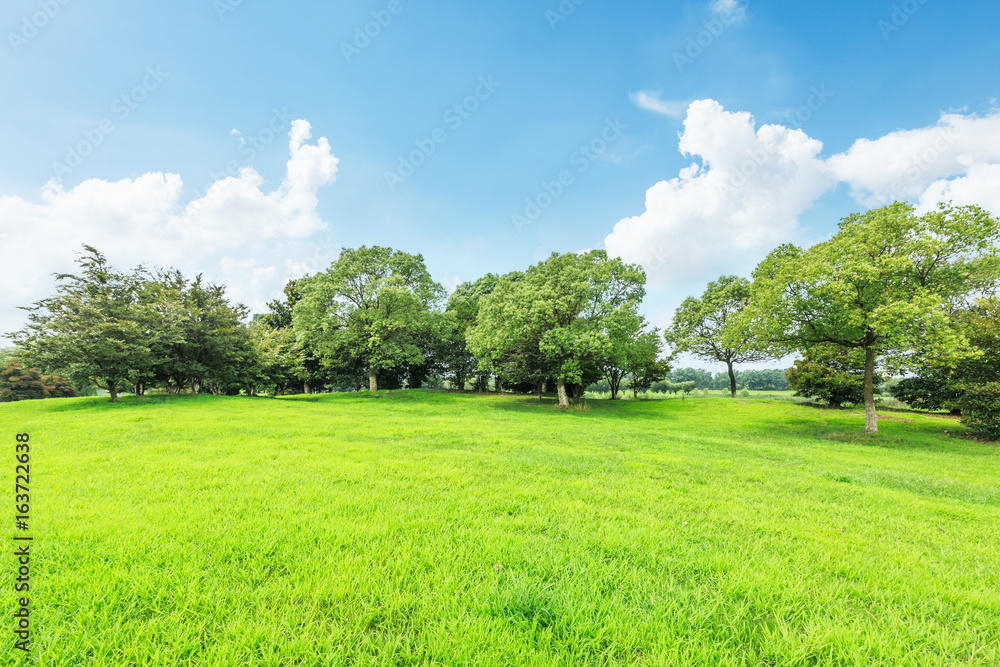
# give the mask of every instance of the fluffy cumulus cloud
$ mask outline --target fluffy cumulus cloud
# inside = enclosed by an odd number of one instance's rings
[[[644,213],[620,221],[604,241],[608,252],[645,266],[653,283],[670,284],[695,283],[723,272],[746,272],[778,243],[800,240],[798,219],[822,195],[840,183],[846,183],[861,207],[877,206],[897,200],[913,201],[921,211],[934,209],[939,201],[980,205],[1000,216],[1000,114],[945,114],[931,127],[893,132],[876,140],[860,139],[847,152],[823,158],[823,145],[800,130],[778,125],[757,127],[751,114],[729,112],[712,99],[691,103],[678,141],[681,153],[695,160],[675,178],[658,183],[647,191]]]
[[[984,167],[1000,162],[1000,111],[985,115],[945,113],[933,126],[911,130],[900,130],[874,140],[859,139],[847,152],[829,158],[830,168],[838,180],[848,183],[859,202],[874,206],[897,200],[915,200],[949,190],[945,182],[955,178],[964,178],[979,182],[992,171]],[[959,189],[970,193],[975,186],[968,183]]]
[[[274,189],[266,192],[262,176],[251,167],[246,167],[236,176],[216,181],[201,198],[183,203],[183,180],[176,174],[152,173],[116,182],[92,179],[66,190],[56,179],[44,185],[37,203],[18,197],[0,197],[0,235],[6,256],[14,262],[0,277],[0,332],[20,325],[14,306],[27,305],[49,294],[52,288],[51,272],[71,270],[69,261],[85,242],[98,248],[116,265],[124,269],[142,262],[192,271],[214,266],[213,275],[232,280],[233,296],[254,303],[270,297],[287,273],[298,266],[290,259],[275,265],[274,250],[302,240],[327,227],[316,211],[318,189],[335,181],[339,163],[325,137],[311,144],[311,126],[306,120],[293,121],[289,144],[290,155],[282,182]]]
[[[705,100],[691,103],[680,139],[680,152],[698,160],[673,179],[658,183],[647,191],[645,213],[620,221],[604,242],[609,253],[643,264],[655,279],[702,274],[704,268],[717,266],[720,259],[746,258],[789,238],[794,232],[798,216],[831,185],[831,178],[820,155],[823,145],[799,130],[771,124],[756,129],[751,114],[728,112],[716,101]]]

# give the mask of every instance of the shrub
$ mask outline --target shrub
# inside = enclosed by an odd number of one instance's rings
[[[949,410],[956,414],[960,412],[958,406],[962,393],[942,374],[936,373],[920,377],[906,378],[891,384],[888,389],[891,396],[914,409],[931,411],[942,410]]]
[[[965,385],[962,398],[958,401],[963,415],[962,422],[978,433],[992,440],[1000,440],[1000,382],[979,385]]]
[[[796,361],[793,368],[787,372],[788,385],[796,391],[796,396],[819,399],[828,402],[831,407],[838,408],[844,403],[863,404],[864,359],[858,351],[830,345],[814,347],[806,351],[803,359]],[[877,372],[875,378],[876,390],[883,380]]]
[[[59,375],[52,375],[48,376],[43,376],[42,380],[48,392],[49,397],[54,398],[67,398],[78,397],[79,393],[73,384],[69,379]]]
[[[5,402],[47,398],[49,393],[38,371],[27,368],[15,361],[0,371],[0,400]]]

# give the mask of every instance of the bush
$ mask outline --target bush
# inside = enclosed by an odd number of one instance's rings
[[[979,385],[965,385],[963,395],[959,402],[962,412],[962,422],[978,433],[992,440],[1000,440],[1000,382]]]
[[[958,405],[963,393],[954,386],[955,385],[940,373],[921,377],[905,378],[889,385],[888,389],[891,396],[914,409],[931,411],[948,410],[956,414],[960,412]]]
[[[796,361],[793,368],[787,372],[788,385],[796,391],[796,396],[819,399],[828,402],[831,407],[838,408],[844,403],[863,404],[864,359],[857,350],[851,350],[835,346],[817,346],[806,351],[803,359]],[[877,372],[875,378],[876,389],[884,381]]]
[[[54,398],[67,398],[78,397],[79,393],[73,384],[69,379],[59,375],[52,375],[48,376],[43,376],[42,380],[48,392],[49,397]]]
[[[0,401],[8,402],[15,401],[47,398],[49,393],[39,372],[33,369],[26,368],[17,361],[0,370]]]

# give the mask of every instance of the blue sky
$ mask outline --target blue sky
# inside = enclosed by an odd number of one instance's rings
[[[943,196],[1000,210],[1000,119],[997,115],[1000,7],[994,2],[847,1],[836,3],[706,1],[610,3],[604,0],[486,3],[391,0],[280,3],[262,0],[179,0],[168,4],[72,0],[8,0],[0,14],[0,143],[0,242],[17,270],[0,279],[0,330],[19,326],[21,306],[52,292],[51,272],[68,270],[81,240],[102,247],[114,263],[171,265],[226,281],[235,296],[257,308],[289,278],[329,263],[337,246],[386,245],[423,254],[432,273],[446,284],[526,267],[549,254],[602,246],[650,271],[646,315],[663,326],[676,303],[722,273],[748,273],[770,248],[783,241],[814,242],[834,231],[839,218],[892,196],[924,206]],[[298,123],[299,160],[288,142],[294,120]],[[400,183],[400,160],[421,163]],[[202,206],[188,206],[228,178]],[[79,163],[69,155],[84,143]]]

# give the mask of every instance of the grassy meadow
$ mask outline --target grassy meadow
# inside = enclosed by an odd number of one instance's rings
[[[996,445],[978,442],[954,419],[887,411],[878,437],[861,437],[861,410],[831,411],[783,400],[700,398],[618,402],[594,401],[565,413],[526,397],[415,391],[283,398],[172,397],[63,399],[0,405],[0,431],[8,445],[7,482],[14,487],[14,433],[31,432],[33,662],[45,666],[605,665],[819,666],[992,665],[1000,663],[1000,459]],[[13,556],[0,563],[0,583],[13,613]],[[13,536],[13,497],[8,504],[8,539]]]

